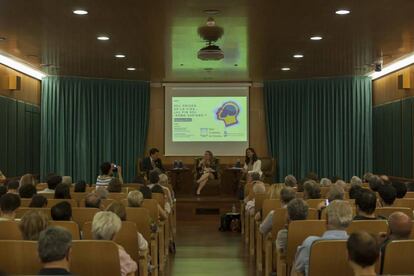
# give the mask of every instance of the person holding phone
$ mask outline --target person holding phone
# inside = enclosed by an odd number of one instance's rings
[[[111,181],[114,177],[114,173],[116,173],[116,178],[118,178],[122,185],[123,184],[122,171],[122,170],[121,166],[114,164],[115,163],[103,162],[100,168],[102,174],[97,177],[96,186],[99,187],[107,187]]]

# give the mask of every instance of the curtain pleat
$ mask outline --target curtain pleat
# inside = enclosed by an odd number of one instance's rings
[[[42,80],[41,129],[41,174],[43,178],[49,173],[57,173],[63,175],[71,175],[74,181],[84,180],[90,183],[95,183],[99,170],[100,164],[105,161],[113,162],[122,166],[124,179],[129,182],[133,180],[135,175],[137,158],[143,155],[147,134],[149,113],[149,83],[140,81],[107,80],[52,76]]]
[[[355,175],[362,175],[365,171],[372,171],[372,122],[371,79],[364,77],[344,77],[340,78],[299,80],[265,81],[264,86],[264,96],[269,149],[272,156],[278,160],[278,181],[282,180],[286,175],[291,174],[301,178],[311,171],[318,173],[322,177],[329,177],[336,176],[347,179]]]

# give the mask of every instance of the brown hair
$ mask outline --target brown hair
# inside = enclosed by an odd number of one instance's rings
[[[126,209],[124,205],[118,202],[112,202],[106,209],[106,211],[109,211],[115,213],[121,220],[122,221],[126,221]]]
[[[30,210],[24,214],[20,222],[19,227],[22,233],[23,238],[24,240],[28,240],[37,241],[39,237],[40,232],[47,228],[48,226],[48,217],[43,212],[36,210]]]

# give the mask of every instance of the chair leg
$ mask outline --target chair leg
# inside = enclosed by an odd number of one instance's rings
[[[244,238],[245,231],[244,227],[245,223],[245,209],[244,202],[242,201],[240,201],[240,213],[241,229],[241,233]]]
[[[153,237],[151,240],[151,250],[150,254],[151,254],[152,265],[154,266],[154,270],[152,272],[152,276],[158,276],[158,240],[158,236],[156,232],[153,236]]]
[[[259,227],[260,223],[258,222],[255,223],[256,242],[256,268],[258,271],[262,271],[262,260],[263,242],[263,237],[260,231],[259,232]]]
[[[139,271],[139,276],[148,276],[148,260],[147,255],[148,257],[148,252],[146,249],[145,252],[140,253],[139,264],[138,263]]]
[[[158,260],[159,266],[159,271],[164,271],[165,259],[164,239],[165,225],[163,222],[159,228],[159,234],[158,252],[159,262]]]
[[[264,275],[268,276],[272,271],[272,253],[273,255],[272,248],[273,250],[271,234],[270,234],[266,237],[265,242],[265,254],[264,258],[265,260],[265,264]]]
[[[249,244],[250,232],[249,234],[250,226],[250,218],[249,213],[245,211],[245,243],[248,244]]]
[[[255,222],[254,217],[253,215],[249,215],[249,225],[250,223],[249,232],[249,247],[250,251],[249,251],[252,256],[255,254]]]

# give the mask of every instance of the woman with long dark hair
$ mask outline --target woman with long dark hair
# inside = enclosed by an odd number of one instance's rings
[[[262,175],[261,166],[261,160],[259,160],[255,151],[253,148],[248,148],[246,149],[245,158],[245,162],[244,167],[243,169],[244,173],[248,174],[254,172],[256,172],[260,174],[260,176]]]
[[[218,178],[217,177],[217,165],[211,151],[207,150],[206,152],[205,150],[204,156],[199,163],[197,167],[197,182],[199,185],[195,194],[200,195],[201,191],[208,181],[210,179]]]

